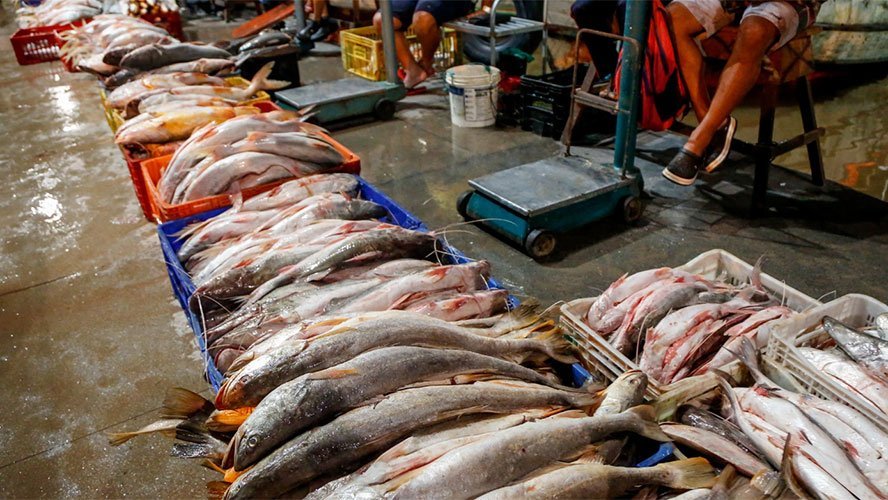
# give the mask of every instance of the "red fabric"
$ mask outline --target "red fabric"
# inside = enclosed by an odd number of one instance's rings
[[[687,88],[681,75],[667,11],[661,0],[653,0],[651,17],[642,69],[639,128],[657,131],[665,130],[671,127],[675,120],[684,116],[689,108],[689,96]],[[618,94],[622,65],[618,65],[615,77],[615,89]]]

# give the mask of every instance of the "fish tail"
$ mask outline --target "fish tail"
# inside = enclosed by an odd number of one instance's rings
[[[710,463],[704,458],[697,457],[658,465],[654,466],[664,472],[668,472],[665,486],[677,489],[686,489],[711,488],[716,482],[716,475],[714,470]]]
[[[248,95],[255,95],[255,93],[261,90],[278,90],[288,86],[292,83],[290,82],[268,79],[271,73],[275,63],[272,61],[262,67],[254,76],[249,87],[249,89],[253,92]]]
[[[796,433],[789,433],[785,442],[783,452],[780,469],[787,487],[796,495],[800,498],[808,498],[809,496],[797,475],[794,465],[794,450],[800,439]]]
[[[633,432],[642,436],[656,441],[665,442],[672,441],[661,429],[659,425],[656,421],[656,414],[653,407],[649,405],[638,405],[624,412],[629,414],[631,418],[635,420],[636,428],[632,429]]]
[[[213,403],[194,392],[183,388],[176,387],[169,390],[162,404],[161,415],[167,418],[188,418],[202,411],[209,413],[215,409]]]
[[[110,446],[118,446],[138,436],[151,433],[156,432],[170,436],[174,434],[175,430],[171,428],[169,429],[146,430],[145,428],[136,431],[122,432],[111,432],[107,433]]]
[[[545,354],[549,357],[563,363],[569,364],[576,363],[577,359],[572,353],[574,346],[561,331],[560,327],[554,326],[536,335],[534,340],[541,341]]]
[[[227,450],[227,444],[212,436],[204,423],[199,421],[187,420],[177,426],[175,432],[176,439],[182,442],[174,444],[172,455],[183,458],[204,458],[209,459],[217,463],[221,462]]]

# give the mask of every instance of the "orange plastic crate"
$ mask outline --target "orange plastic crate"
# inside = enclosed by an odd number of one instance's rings
[[[215,209],[227,207],[232,205],[232,196],[227,194],[218,195],[180,204],[169,204],[162,200],[157,189],[157,185],[163,172],[170,162],[172,155],[141,161],[141,175],[144,181],[145,190],[151,205],[152,219],[159,223],[180,219],[193,215]],[[334,171],[359,175],[361,170],[360,165],[360,158],[344,146],[325,134],[322,134],[323,139],[331,144],[341,153],[345,160],[342,166]],[[245,190],[241,194],[245,199],[270,190],[291,179],[286,179],[280,181],[250,188]]]

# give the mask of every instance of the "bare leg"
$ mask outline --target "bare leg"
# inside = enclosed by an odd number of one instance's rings
[[[741,23],[736,41],[726,65],[721,75],[715,96],[704,118],[691,135],[684,148],[701,156],[720,126],[756,83],[760,73],[762,60],[779,35],[777,28],[770,22],[760,17],[750,16]]]
[[[434,73],[433,65],[434,59],[434,55],[438,48],[440,41],[440,30],[434,18],[430,13],[423,11],[418,11],[414,14],[412,28],[416,34],[421,46],[422,55],[419,64],[429,77]]]
[[[329,16],[328,9],[328,0],[313,0],[313,20],[319,21]]]
[[[410,88],[427,77],[422,77],[426,74],[416,61],[410,51],[404,32],[401,30],[402,24],[396,16],[393,20],[393,24],[395,32],[395,42],[397,57],[400,64],[406,74],[404,81],[406,87]],[[381,13],[375,13],[373,21],[378,33],[381,34],[382,26]]]
[[[672,3],[668,7],[672,22],[681,73],[688,87],[692,106],[698,121],[701,122],[708,111],[710,104],[710,97],[705,83],[704,72],[704,63],[702,54],[694,39],[704,31],[703,27],[684,5],[677,3]]]

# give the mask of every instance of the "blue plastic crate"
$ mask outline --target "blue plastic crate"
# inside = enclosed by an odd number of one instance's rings
[[[184,242],[174,235],[190,224],[207,220],[224,212],[230,208],[220,208],[158,225],[157,230],[172,289],[195,335],[202,357],[205,361],[207,378],[216,391],[219,387],[223,379],[222,375],[216,368],[208,354],[203,336],[203,327],[200,317],[192,312],[188,306],[189,299],[196,289],[190,276],[178,259],[177,253]],[[390,214],[381,221],[413,230],[428,232],[429,230],[422,221],[399,205],[393,200],[359,176],[359,197],[374,202],[386,208]],[[464,264],[474,261],[457,249],[441,241],[442,253],[442,264]],[[570,367],[570,381],[576,386],[581,386],[589,378],[589,374],[580,364],[575,364]],[[487,281],[489,289],[506,289],[496,280],[490,277]],[[515,309],[520,303],[518,299],[510,295],[508,299],[509,309]]]

